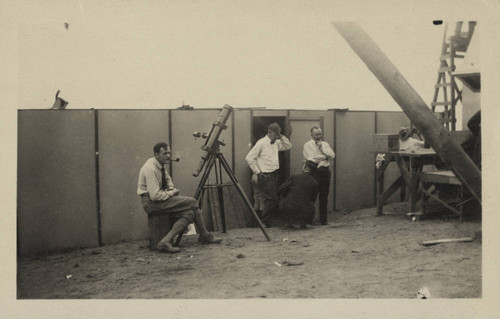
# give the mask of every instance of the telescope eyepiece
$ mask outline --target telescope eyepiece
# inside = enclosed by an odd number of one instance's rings
[[[201,138],[199,137],[206,139],[208,136],[209,135],[205,132],[201,133],[203,132],[193,132],[193,137],[197,138]]]

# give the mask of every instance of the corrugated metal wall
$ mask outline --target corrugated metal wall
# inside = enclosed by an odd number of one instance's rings
[[[90,110],[45,110],[43,111],[18,111],[18,118],[17,222],[18,254],[25,255],[61,249],[69,247],[94,246],[98,244],[96,187],[95,170],[95,155],[94,113]]]
[[[252,201],[251,178],[252,173],[247,164],[245,158],[252,146],[251,141],[251,136],[252,132],[251,125],[251,110],[236,110],[233,112],[234,118],[234,173],[240,184],[245,192],[246,196]],[[252,214],[249,210],[245,214]],[[229,154],[225,154],[226,158]]]
[[[192,176],[202,154],[203,139],[194,140],[192,133],[196,131],[209,132],[221,109],[198,110],[71,110],[58,111],[52,110],[19,111],[18,166],[18,241],[20,254],[32,254],[63,248],[83,246],[91,247],[99,245],[97,208],[100,204],[101,238],[103,244],[146,238],[148,233],[146,215],[143,211],[136,193],[138,171],[144,162],[153,155],[152,147],[159,141],[170,142],[174,157],[180,157],[180,162],[172,163],[172,176],[181,193],[190,196],[194,194],[200,178]],[[303,142],[309,139],[309,125],[322,117],[325,140],[334,148],[335,144],[336,159],[332,169],[333,176],[328,209],[349,209],[355,209],[374,205],[374,155],[371,150],[373,132],[395,132],[400,125],[409,123],[402,112],[360,112],[235,109],[220,139],[226,143],[221,150],[247,195],[251,200],[250,171],[244,159],[251,147],[252,116],[287,116],[291,119],[293,148],[290,154],[290,169],[292,174],[301,167]],[[98,137],[99,161],[98,175],[96,175],[95,140],[96,132]],[[395,169],[390,167],[386,176],[387,182],[398,175]],[[99,176],[99,197],[96,193],[96,176]],[[97,132],[94,126],[97,119]]]
[[[107,244],[125,240],[142,239],[148,237],[147,222],[147,215],[143,210],[136,192],[137,188],[138,173],[141,167],[147,159],[153,156],[153,146],[158,142],[164,142],[169,143],[169,110],[98,110],[98,117],[100,199],[101,207],[102,233],[103,243]]]
[[[374,156],[372,152],[372,136],[375,131],[375,112],[354,112],[336,112],[335,116],[336,160],[336,192],[335,209],[340,210],[348,209],[351,210],[358,208],[374,206]]]

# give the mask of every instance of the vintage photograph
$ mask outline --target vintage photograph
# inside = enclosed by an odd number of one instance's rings
[[[336,302],[358,299],[367,301],[397,299],[420,305],[427,299],[480,301],[484,299],[483,170],[485,141],[481,141],[482,84],[489,65],[480,59],[489,39],[488,24],[477,16],[428,14],[433,7],[424,7],[421,14],[411,14],[388,0],[377,6],[359,2],[348,6],[335,1],[250,2],[210,1],[124,1],[96,2],[82,0],[73,2],[19,2],[14,9],[30,12],[31,19],[21,18],[16,25],[17,88],[16,127],[15,252],[15,302],[34,301],[149,300],[174,302],[220,300],[305,302],[312,299]]]

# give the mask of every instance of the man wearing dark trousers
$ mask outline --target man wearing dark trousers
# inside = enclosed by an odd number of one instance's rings
[[[178,218],[171,229],[161,241],[157,245],[158,249],[172,253],[180,252],[179,248],[174,246],[172,242],[174,237],[184,231],[189,224],[194,222],[200,234],[199,241],[204,244],[220,243],[221,239],[215,238],[205,227],[199,206],[197,200],[191,197],[179,195],[179,190],[175,188],[172,179],[166,170],[165,166],[170,161],[171,153],[169,146],[165,143],[158,143],[153,147],[154,156],[147,160],[141,169],[139,175],[137,192],[141,197],[141,202],[144,209],[148,214],[153,211],[162,211],[166,214]]]
[[[328,225],[327,216],[328,197],[331,178],[331,172],[329,168],[329,160],[334,158],[335,154],[327,142],[322,140],[322,129],[314,125],[310,131],[312,139],[304,144],[303,154],[306,161],[311,161],[317,164],[317,168],[312,172],[312,176],[319,182],[319,203],[320,221],[321,225]]]
[[[271,227],[270,220],[276,213],[278,206],[277,184],[279,165],[279,156],[278,152],[289,150],[292,146],[288,138],[281,134],[281,128],[277,123],[273,123],[268,126],[268,131],[267,135],[257,141],[246,157],[246,161],[253,173],[252,178],[252,183],[254,190],[256,203],[255,204],[256,210],[262,210],[261,220],[267,227]]]

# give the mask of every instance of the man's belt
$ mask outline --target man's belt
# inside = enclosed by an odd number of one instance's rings
[[[260,173],[264,176],[269,176],[276,175],[278,174],[278,170],[276,170],[272,172],[262,172]]]

